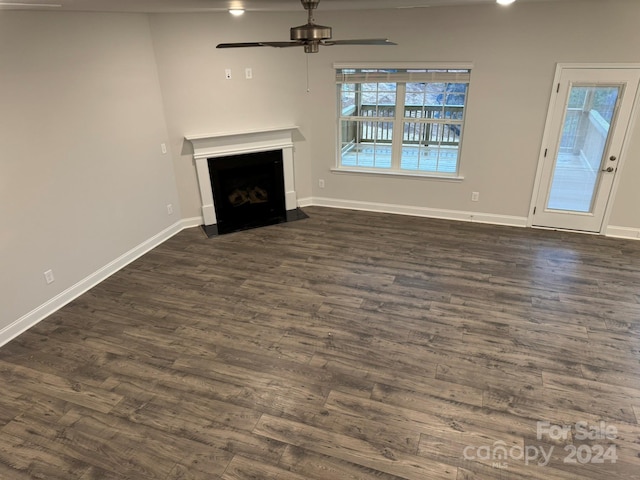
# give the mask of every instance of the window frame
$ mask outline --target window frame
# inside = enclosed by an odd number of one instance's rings
[[[461,169],[461,160],[462,142],[466,125],[466,117],[473,65],[469,63],[397,62],[355,62],[332,64],[336,74],[336,95],[337,105],[336,126],[336,166],[330,170],[336,173],[351,173],[413,177],[435,178],[453,181],[462,180]],[[389,74],[389,83],[396,83],[395,117],[369,117],[343,115],[341,97],[341,86],[343,82],[337,80],[342,69],[351,69],[360,70],[364,69],[401,70],[468,70],[468,80],[459,83],[467,83],[462,119],[453,121],[462,127],[460,133],[456,169],[454,173],[401,168],[404,129],[405,125],[414,123],[423,124],[429,123],[448,124],[446,117],[434,122],[430,122],[426,119],[415,122],[405,115],[406,89],[407,83],[412,83],[399,75]],[[391,145],[391,167],[378,167],[346,166],[342,165],[342,129],[343,121],[361,121],[365,118],[369,121],[379,121],[383,118],[385,122],[392,122],[393,133]],[[455,82],[438,82],[436,78],[432,83],[457,83]],[[369,83],[380,83],[380,80],[373,80]]]

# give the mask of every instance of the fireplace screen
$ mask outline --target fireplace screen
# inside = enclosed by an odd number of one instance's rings
[[[283,163],[282,150],[269,151],[223,157],[209,158],[208,163],[217,220],[217,227],[220,234],[278,223],[286,221]]]

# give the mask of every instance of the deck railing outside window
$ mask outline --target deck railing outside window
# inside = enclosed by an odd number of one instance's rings
[[[349,68],[337,68],[339,112],[339,168],[416,174],[429,175],[457,176],[458,172],[465,113],[471,71],[467,68],[432,69],[428,68],[407,69],[385,68]]]
[[[438,143],[442,145],[458,145],[460,141],[460,128],[453,128],[449,125],[431,124],[427,123],[425,128],[419,128],[419,123],[412,122],[404,124],[403,144],[415,144],[426,145]],[[392,129],[390,123],[377,121],[361,121],[359,136],[361,142],[376,142],[383,143],[392,141]],[[439,105],[429,105],[425,106],[405,106],[404,112],[404,119],[441,119],[443,107]],[[358,116],[365,117],[393,117],[396,107],[392,105],[362,105]],[[464,106],[446,106],[445,115],[447,119],[462,120]]]

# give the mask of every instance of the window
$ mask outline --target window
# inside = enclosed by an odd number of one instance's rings
[[[372,68],[336,65],[339,108],[339,169],[411,174],[434,175],[454,177],[458,175],[466,102],[469,86],[470,68]]]

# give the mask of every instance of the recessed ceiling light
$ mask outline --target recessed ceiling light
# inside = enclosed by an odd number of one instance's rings
[[[231,9],[230,8],[229,13],[234,16],[239,16],[244,14],[245,10],[243,9]]]
[[[515,2],[517,0],[496,0],[497,3],[504,6],[509,5]]]

